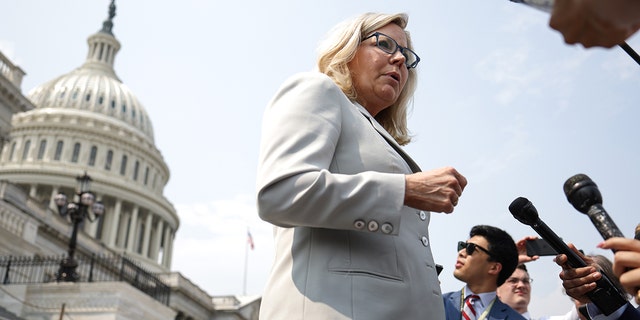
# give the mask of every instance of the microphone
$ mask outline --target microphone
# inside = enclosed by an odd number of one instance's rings
[[[520,196],[510,204],[509,209],[513,216],[522,223],[530,226],[559,253],[564,254],[567,256],[569,264],[574,268],[587,266],[585,262],[572,250],[539,218],[537,210],[529,200]]]
[[[509,0],[516,3],[521,3],[549,13],[553,10],[554,0]]]
[[[559,253],[567,256],[569,265],[574,268],[578,268],[587,266],[584,260],[572,250],[539,218],[537,210],[529,200],[520,196],[514,200],[509,206],[509,210],[516,219],[522,223],[530,226]],[[604,272],[600,272],[602,276],[596,283],[596,288],[586,293],[586,295],[604,314],[608,316],[627,303],[627,301],[614,285]]]
[[[576,174],[566,181],[563,188],[566,196],[568,200],[576,210],[588,216],[598,231],[605,240],[614,237],[625,237],[607,213],[602,205],[602,196],[596,184],[585,174]]]
[[[563,188],[569,202],[579,211],[588,215],[593,224],[605,240],[614,237],[625,237],[620,230],[606,212],[602,205],[602,197],[596,184],[586,174],[577,174],[566,181]],[[640,241],[640,223],[635,228],[634,238]],[[615,253],[617,250],[611,249]],[[640,297],[640,293],[637,293],[638,297]]]

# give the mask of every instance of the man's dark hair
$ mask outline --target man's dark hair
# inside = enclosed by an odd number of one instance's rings
[[[512,274],[515,270],[518,264],[518,251],[514,241],[508,233],[501,229],[492,226],[484,225],[477,225],[472,228],[470,232],[470,237],[477,236],[484,237],[488,243],[488,250],[491,254],[488,261],[500,262],[502,266],[502,269],[499,274],[496,281],[497,286],[501,286]]]
[[[520,264],[518,265],[517,265],[516,269],[520,269],[528,273],[528,271],[525,264]]]

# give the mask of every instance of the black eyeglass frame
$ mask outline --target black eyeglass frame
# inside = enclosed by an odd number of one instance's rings
[[[383,33],[379,32],[375,32],[361,40],[364,41],[375,36],[376,40],[376,47],[386,53],[391,55],[395,54],[398,49],[405,58],[405,66],[409,69],[416,67],[420,61],[420,57],[415,52],[408,48],[399,45],[396,40],[389,36]],[[379,45],[379,37],[380,35],[384,36],[388,38],[395,43],[396,49],[392,52],[390,52],[384,48]],[[409,60],[405,51],[412,53],[417,59],[409,65]]]
[[[521,282],[525,285],[531,285],[531,282],[533,282],[533,278],[527,277],[529,278],[522,278],[510,277],[504,282],[514,286],[516,285],[520,282]]]
[[[484,252],[492,258],[494,258],[494,255],[488,250],[474,243],[467,242],[463,241],[459,241],[458,244],[458,251],[465,249],[467,254],[468,255],[472,255],[475,251],[476,248]]]

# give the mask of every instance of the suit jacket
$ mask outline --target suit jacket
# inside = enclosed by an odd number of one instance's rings
[[[640,319],[640,306],[636,308],[630,303],[627,303],[626,306],[625,312],[621,315],[619,319],[624,320],[636,320]]]
[[[382,136],[394,140],[370,115],[363,107],[349,100],[330,78],[320,72],[298,74],[286,81],[270,103],[264,114],[257,180],[257,204],[260,217],[273,224],[276,252],[273,267],[262,298],[260,318],[268,319],[444,319],[444,308],[428,236],[430,214],[404,206],[405,174],[412,173],[406,162]]]
[[[503,303],[496,297],[496,299],[487,317],[488,320],[524,320],[525,318],[519,313],[507,305]],[[446,318],[448,320],[460,320],[461,318],[460,303],[461,291],[457,291],[455,292],[448,292],[443,295],[443,301],[445,306]]]
[[[636,320],[640,319],[640,307],[636,308],[631,303],[627,302],[624,306],[624,311],[617,317],[615,317],[616,313],[611,314],[607,319],[612,318],[610,319],[629,320]],[[606,317],[601,313],[600,313],[598,308],[594,305],[589,304],[589,315],[597,314],[602,317]],[[592,308],[599,311],[592,313]]]

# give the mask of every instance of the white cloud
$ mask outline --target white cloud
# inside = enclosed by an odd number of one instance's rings
[[[212,295],[240,294],[245,292],[245,266],[246,268],[246,294],[257,294],[261,292],[272,261],[273,251],[272,226],[258,218],[253,196],[245,195],[238,195],[231,199],[214,200],[208,203],[182,204],[176,206],[182,224],[175,240],[172,269],[181,273]],[[250,230],[255,246],[253,251],[247,247],[248,236],[246,230]]]
[[[529,137],[529,133],[524,128],[524,120],[521,119],[502,130],[505,141],[499,144],[496,143],[495,146],[500,146],[500,149],[494,149],[477,158],[473,163],[474,168],[478,170],[474,177],[478,181],[482,181],[497,174],[504,171],[515,161],[523,161],[535,155],[537,151],[528,141]]]
[[[613,74],[617,74],[620,80],[628,81],[632,78],[637,77],[638,72],[638,68],[637,63],[627,53],[623,53],[611,58],[607,60],[603,63],[603,69],[608,72]]]
[[[534,318],[539,318],[543,316],[556,316],[563,315],[570,311],[573,306],[574,306],[569,296],[564,293],[563,288],[559,281],[558,284],[552,291],[536,293],[534,289],[528,310]]]
[[[502,25],[501,31],[507,33],[520,34],[524,34],[532,29],[535,29],[547,26],[548,14],[541,12],[534,12],[535,10],[529,7],[518,4],[514,4],[514,8],[510,8],[509,12],[504,13],[513,17]],[[531,12],[527,12],[528,10],[532,10]],[[513,13],[517,12],[517,14]]]
[[[536,71],[532,68],[528,67],[530,52],[525,46],[514,48],[503,48],[494,50],[488,54],[475,65],[475,71],[482,78],[502,86],[502,89],[497,91],[495,98],[501,105],[508,105],[514,102],[530,85],[537,77]]]
[[[255,221],[256,211],[252,196],[247,195],[238,195],[231,199],[217,200],[205,203],[183,204],[175,205],[183,225],[204,228],[219,234],[228,234],[232,231],[229,229],[221,229],[220,226],[224,225],[228,227],[248,227],[251,221]]]

